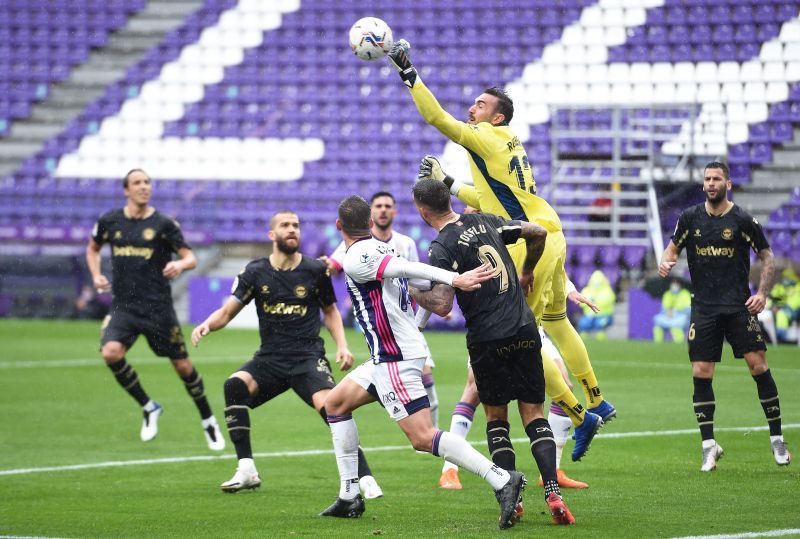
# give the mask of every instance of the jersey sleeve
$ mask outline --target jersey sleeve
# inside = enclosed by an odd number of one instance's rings
[[[410,90],[413,99],[418,110],[427,123],[433,126],[449,139],[458,144],[481,155],[487,155],[490,147],[485,136],[491,132],[490,124],[480,125],[471,125],[455,119],[452,115],[442,108],[437,99],[422,82],[418,81]]]
[[[770,248],[770,245],[764,233],[761,225],[756,218],[747,215],[741,228],[743,237],[749,244],[753,250],[757,253],[764,249]]]
[[[96,222],[92,229],[91,233],[91,237],[97,244],[102,246],[108,238],[108,227],[105,219],[101,216]]]
[[[343,267],[344,256],[346,251],[346,248],[344,242],[341,242],[330,256],[328,257],[331,262],[341,271]]]
[[[336,303],[337,301],[330,274],[330,272],[326,266],[320,271],[317,285],[319,302],[321,306],[326,307]]]
[[[174,252],[178,252],[180,249],[185,248],[192,249],[186,242],[177,221],[168,218],[165,225],[161,236],[166,240],[173,250]]]
[[[234,280],[232,287],[231,293],[233,297],[246,306],[252,299],[255,291],[255,276],[249,268],[245,268]]]
[[[520,239],[522,231],[522,223],[518,220],[508,220],[500,218],[496,216],[492,216],[492,226],[494,226],[503,241],[506,245],[514,244]]]
[[[386,266],[393,257],[392,255],[385,253],[381,253],[373,249],[362,249],[355,247],[359,250],[352,252],[348,252],[345,258],[343,266],[344,271],[353,281],[361,283],[373,281],[382,279]],[[352,251],[355,246],[351,246]]]
[[[673,243],[677,246],[679,250],[683,249],[690,227],[690,217],[688,212],[684,211],[680,215],[671,239]]]

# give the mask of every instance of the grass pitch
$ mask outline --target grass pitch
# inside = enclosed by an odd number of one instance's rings
[[[684,345],[629,342],[587,343],[603,391],[615,405],[620,416],[603,430],[582,462],[569,463],[570,442],[562,467],[573,477],[590,483],[590,490],[563,492],[578,525],[567,529],[552,526],[536,481],[537,473],[518,419],[512,425],[519,468],[529,476],[523,523],[501,533],[497,528],[497,504],[485,482],[462,471],[463,491],[443,491],[437,488],[441,460],[413,451],[400,431],[377,404],[355,412],[365,452],[386,497],[368,502],[365,517],[357,520],[324,519],[316,515],[337,496],[338,478],[329,432],[317,415],[290,392],[252,412],[253,446],[263,485],[258,491],[225,496],[218,485],[233,474],[236,464],[231,444],[221,456],[207,450],[196,411],[167,360],[154,357],[141,339],[128,355],[148,392],[165,407],[158,437],[145,445],[138,438],[141,416],[138,407],[118,386],[98,355],[98,323],[2,320],[0,330],[0,536],[81,537],[357,537],[361,536],[418,537],[445,536],[474,537],[547,535],[551,537],[667,537],[800,529],[799,461],[786,468],[774,465],[755,388],[743,362],[733,359],[728,349],[715,378],[717,439],[726,451],[716,473],[700,474],[700,443],[691,403],[691,373]],[[218,419],[222,420],[224,379],[251,355],[259,343],[256,330],[226,330],[210,335],[192,355]],[[444,429],[464,384],[466,354],[463,334],[432,333],[427,336],[437,364],[435,372]],[[787,346],[770,348],[768,358],[780,392],[785,438],[800,459],[800,350]],[[484,418],[479,411],[469,439],[485,453]],[[360,359],[367,356],[362,336],[349,332],[351,348]]]

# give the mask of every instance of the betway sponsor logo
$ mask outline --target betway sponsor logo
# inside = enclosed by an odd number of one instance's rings
[[[735,248],[731,247],[720,247],[710,246],[704,247],[696,246],[696,254],[700,256],[706,256],[723,257],[732,258],[735,252]]]

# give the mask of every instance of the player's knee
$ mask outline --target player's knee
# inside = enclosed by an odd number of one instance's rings
[[[178,375],[184,377],[191,375],[194,369],[192,362],[189,358],[183,358],[179,359],[171,359],[173,367]]]
[[[227,378],[223,386],[226,404],[230,405],[233,404],[244,404],[250,397],[247,385],[243,380],[237,377]]]
[[[101,354],[106,364],[110,364],[115,363],[124,358],[126,350],[122,344],[118,342],[108,342],[101,347]]]

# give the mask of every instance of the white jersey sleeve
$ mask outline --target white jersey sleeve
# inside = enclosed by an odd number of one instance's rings
[[[343,269],[343,263],[346,250],[345,243],[342,241],[328,258],[340,271]]]

